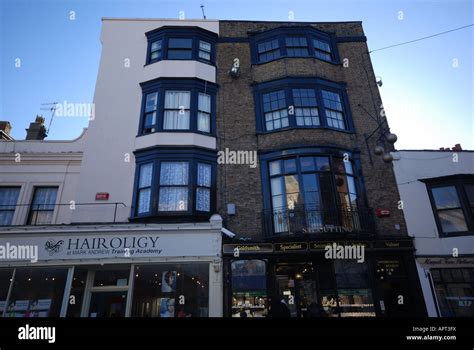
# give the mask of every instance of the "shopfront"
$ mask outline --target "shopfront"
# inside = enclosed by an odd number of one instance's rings
[[[366,254],[363,261],[354,259],[328,259],[324,248],[334,242],[307,242],[224,244],[223,248],[226,270],[225,315],[235,317],[267,317],[272,300],[283,300],[289,310],[290,317],[366,317],[385,316],[389,317],[417,315],[423,315],[422,303],[417,302],[421,297],[414,272],[413,249],[411,241],[345,242],[337,242],[342,246],[363,246]]]
[[[220,253],[220,230],[214,231],[179,232],[140,229],[129,231],[113,231],[61,234],[50,232],[32,235],[5,237],[0,238],[0,246],[10,247],[38,247],[37,262],[16,259],[0,260],[0,314],[4,317],[205,317],[222,315],[222,273]]]
[[[474,257],[457,257],[435,256],[429,256],[427,257],[417,257],[417,262],[420,267],[421,278],[427,278],[429,282],[424,290],[425,298],[434,303],[437,317],[474,317]]]

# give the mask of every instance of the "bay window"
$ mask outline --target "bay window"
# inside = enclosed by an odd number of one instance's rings
[[[354,129],[347,96],[344,85],[331,82],[317,78],[287,78],[278,80],[256,84],[254,88],[254,93],[257,122],[257,131],[261,133],[274,132],[280,129],[307,128],[326,128],[341,131],[353,132]]]
[[[139,135],[165,131],[192,132],[215,135],[215,127],[216,94],[217,88],[215,84],[197,79],[178,79],[162,78],[155,81],[142,84],[143,97],[142,116],[139,131]]]
[[[348,232],[357,232],[370,229],[366,209],[360,202],[357,178],[354,171],[353,160],[347,155],[315,152],[305,149],[301,151],[297,150],[278,152],[283,156],[265,156],[261,157],[263,181],[268,190],[264,189],[264,205],[265,229],[269,235],[279,234],[314,233],[325,231]]]
[[[206,64],[215,64],[215,45],[217,38],[217,34],[198,27],[182,27],[164,26],[146,33],[148,44],[147,59],[146,63],[151,64],[163,60],[193,60],[202,62]]]
[[[175,215],[188,216],[199,216],[208,217],[214,209],[215,193],[215,171],[216,157],[215,152],[200,150],[192,150],[154,149],[156,150],[137,152],[136,156],[137,162],[137,171],[134,197],[135,207],[132,214],[132,218],[143,218],[157,216],[171,216]]]
[[[336,43],[336,38],[330,34],[311,27],[279,27],[264,32],[252,33],[250,37],[252,53],[252,64],[260,64],[287,57],[312,57],[327,62],[337,64],[339,60]]]

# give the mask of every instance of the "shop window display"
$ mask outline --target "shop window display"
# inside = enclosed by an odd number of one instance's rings
[[[6,316],[9,317],[59,317],[61,308],[68,268],[17,268],[10,298],[8,304]]]
[[[232,317],[263,317],[267,315],[266,273],[266,265],[264,261],[258,260],[238,260],[232,262]]]
[[[139,265],[135,266],[135,276],[133,292],[132,317],[208,317],[209,291],[209,264],[205,263],[194,263],[190,264],[170,264],[148,265]]]
[[[0,268],[0,317],[2,317],[5,307],[9,288],[13,272],[13,269],[6,268],[2,268],[1,270]]]

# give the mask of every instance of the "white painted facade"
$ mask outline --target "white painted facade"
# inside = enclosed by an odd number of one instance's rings
[[[85,235],[106,237],[118,233],[131,239],[145,232],[155,232],[167,243],[169,255],[133,257],[104,256],[84,259],[81,255],[66,259],[57,259],[43,254],[43,258],[34,264],[23,261],[0,259],[0,267],[14,267],[18,269],[28,266],[42,267],[67,266],[68,272],[61,316],[65,316],[69,290],[76,266],[88,265],[93,272],[94,266],[129,264],[133,267],[136,263],[162,264],[202,262],[209,265],[209,317],[223,316],[221,240],[222,219],[216,214],[206,223],[176,224],[129,224],[129,218],[131,210],[135,172],[134,151],[155,146],[196,146],[216,150],[216,137],[187,133],[175,134],[163,132],[137,137],[141,112],[142,96],[141,83],[163,77],[186,78],[196,78],[215,83],[217,70],[214,66],[195,61],[160,61],[146,66],[147,40],[145,33],[162,26],[197,26],[218,34],[219,26],[218,21],[200,20],[103,19],[101,36],[102,52],[94,96],[95,114],[88,127],[78,139],[70,141],[0,141],[0,186],[22,186],[18,204],[26,204],[16,209],[11,227],[0,227],[0,245],[8,243],[19,245],[35,241],[41,251],[49,240],[64,240],[64,237]],[[73,210],[68,206],[56,206],[53,216],[53,226],[24,226],[35,186],[50,185],[59,187],[56,204],[74,203],[122,203],[114,214],[114,205],[76,205]],[[107,201],[96,201],[96,194],[105,192],[111,195]],[[132,295],[128,294],[126,315],[130,315]],[[129,289],[131,294],[133,287],[133,277],[131,274]],[[21,157],[21,162],[14,162],[17,154]],[[87,305],[81,314],[87,316]],[[0,297],[0,317],[2,307]]]
[[[0,141],[0,186],[10,186],[21,187],[18,202],[20,204],[14,214],[12,225],[22,225],[26,224],[30,204],[36,186],[58,186],[58,192],[55,204],[66,204],[75,200],[85,140],[85,130],[77,139],[70,141],[34,141],[30,140],[14,141]],[[53,223],[64,224],[71,224],[72,211],[68,205],[56,206],[53,216]]]
[[[77,202],[87,202],[94,201],[96,192],[110,192],[110,202],[123,202],[128,206],[117,209],[117,222],[126,222],[130,214],[133,190],[133,180],[135,173],[134,151],[156,145],[194,145],[212,149],[216,149],[216,141],[214,137],[188,133],[180,134],[180,138],[170,133],[158,133],[137,137],[139,126],[142,97],[141,83],[162,77],[191,78],[198,78],[211,82],[217,81],[215,67],[196,61],[178,61],[168,60],[146,65],[147,41],[145,33],[162,26],[196,26],[218,34],[218,21],[134,20],[103,19],[101,36],[102,51],[94,98],[96,119],[90,121],[88,132],[88,141],[85,146],[80,178],[78,183]],[[75,211],[73,218],[74,222],[100,222],[108,221],[104,213],[90,207]]]
[[[474,268],[474,240],[474,235],[470,235],[447,237],[441,237],[436,223],[426,184],[418,180],[461,174],[474,174],[474,151],[400,151],[392,153],[394,159],[393,164],[409,235],[414,237],[417,266],[429,317],[438,317],[439,303],[432,288],[433,282],[429,272],[431,268],[442,268],[459,267]]]

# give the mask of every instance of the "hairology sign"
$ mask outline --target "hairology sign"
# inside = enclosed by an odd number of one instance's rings
[[[109,258],[132,258],[155,257],[202,256],[217,256],[220,251],[220,237],[210,233],[161,233],[151,232],[113,233],[105,232],[101,234],[96,233],[90,234],[49,235],[22,237],[0,238],[0,245],[34,246],[38,246],[38,260],[98,259]]]

